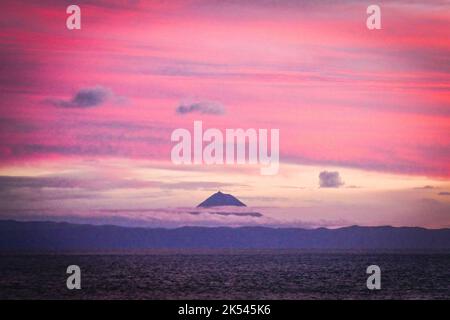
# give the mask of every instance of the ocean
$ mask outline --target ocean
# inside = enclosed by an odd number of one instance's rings
[[[313,252],[289,250],[242,250],[236,251],[216,250],[198,251],[192,250],[176,251],[152,250],[154,251],[131,252],[48,254],[0,254],[0,299],[450,299],[450,253],[365,252]],[[366,268],[370,265],[378,265],[381,269],[381,290],[368,290],[366,286]],[[78,265],[81,270],[81,290],[68,290],[66,286],[66,270],[69,265]]]

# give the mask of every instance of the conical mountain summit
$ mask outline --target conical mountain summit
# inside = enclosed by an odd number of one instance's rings
[[[235,206],[246,207],[246,205],[235,197],[233,195],[229,194],[222,193],[220,190],[209,197],[197,206],[198,207],[206,207],[227,206]]]

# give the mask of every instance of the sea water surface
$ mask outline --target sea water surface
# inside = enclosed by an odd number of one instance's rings
[[[388,253],[354,252],[310,252],[290,250],[248,250],[232,251],[220,250],[198,251],[160,251],[99,253],[0,254],[0,299],[450,299],[450,253],[418,253],[392,252]],[[381,290],[368,290],[366,286],[366,267],[374,264],[381,268]],[[81,269],[81,290],[68,290],[66,286],[66,270],[69,265],[78,265]]]

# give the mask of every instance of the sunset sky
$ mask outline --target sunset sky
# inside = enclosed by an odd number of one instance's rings
[[[172,227],[184,225],[253,225],[315,227],[337,227],[357,224],[366,225],[419,226],[433,228],[450,227],[450,1],[375,1],[381,8],[382,30],[368,30],[366,9],[373,1],[251,1],[247,0],[161,1],[16,1],[1,1],[0,59],[0,219],[49,220],[127,225]],[[194,120],[202,120],[204,128],[280,129],[280,168],[278,175],[262,176],[258,165],[174,165],[170,160],[172,130],[179,128],[192,129]],[[242,210],[192,210],[195,206],[217,190],[233,194],[250,207]],[[81,30],[67,30],[66,25],[66,6],[76,3],[81,9]]]

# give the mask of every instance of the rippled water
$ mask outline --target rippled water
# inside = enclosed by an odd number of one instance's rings
[[[153,252],[131,254],[0,255],[0,299],[7,299],[368,299],[450,299],[450,254],[427,254],[321,253],[262,251],[230,252],[212,251],[184,253]],[[382,271],[381,291],[369,291],[366,287],[366,267],[372,264],[379,265]],[[80,266],[82,273],[82,289],[69,291],[66,287],[66,267],[73,264]]]

